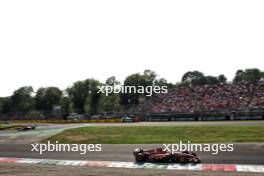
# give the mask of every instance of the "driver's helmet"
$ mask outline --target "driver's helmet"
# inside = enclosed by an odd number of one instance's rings
[[[134,151],[134,153],[142,153],[143,151],[143,149],[141,148],[136,148]]]

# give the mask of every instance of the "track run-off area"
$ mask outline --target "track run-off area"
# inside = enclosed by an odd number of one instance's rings
[[[73,128],[95,126],[178,126],[260,126],[264,125],[264,121],[214,121],[212,122],[207,121],[203,122],[151,122],[129,123],[97,124],[38,124],[37,129],[29,131],[19,132],[15,130],[0,131],[0,169],[1,167],[1,163],[32,164],[45,164],[54,167],[54,165],[63,165],[89,167],[119,168],[148,169],[171,170],[186,170],[209,171],[220,171],[243,172],[251,172],[260,173],[264,172],[264,162],[263,158],[264,154],[264,143],[238,143],[234,144],[234,152],[221,152],[216,155],[206,152],[197,152],[199,157],[202,159],[202,163],[194,165],[190,164],[180,165],[182,164],[156,164],[148,163],[142,164],[134,163],[134,158],[132,152],[136,147],[140,147],[150,149],[154,147],[161,147],[163,144],[102,144],[102,152],[88,152],[87,154],[83,155],[77,152],[48,152],[41,155],[39,153],[31,151],[31,144],[40,142],[44,139],[62,132],[65,130]]]

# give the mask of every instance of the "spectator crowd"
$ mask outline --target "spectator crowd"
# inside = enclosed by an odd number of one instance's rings
[[[145,102],[138,106],[136,111],[143,111],[146,113],[187,113],[210,112],[224,112],[255,111],[264,110],[264,82],[255,84],[251,83],[227,84],[205,85],[192,87],[184,86],[172,89],[171,89],[165,94],[158,94]]]

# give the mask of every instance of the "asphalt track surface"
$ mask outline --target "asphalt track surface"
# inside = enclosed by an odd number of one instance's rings
[[[162,144],[148,145],[150,144],[142,144],[138,145],[134,144],[102,144],[102,152],[88,152],[85,154],[81,154],[78,152],[46,152],[41,155],[37,152],[31,152],[32,147],[30,144],[44,139],[50,136],[61,132],[66,129],[84,126],[135,126],[133,125],[142,126],[165,125],[186,126],[191,126],[196,125],[203,126],[224,126],[228,125],[233,126],[235,125],[240,126],[251,126],[264,125],[264,121],[216,121],[214,122],[146,122],[138,123],[116,124],[65,124],[61,125],[55,124],[39,124],[36,130],[23,132],[11,131],[0,131],[0,157],[32,158],[47,159],[57,159],[80,160],[90,160],[113,161],[134,161],[132,152],[136,147],[140,147],[150,149],[156,147],[162,147]],[[209,152],[197,152],[201,158],[203,163],[244,164],[264,164],[264,143],[254,144],[234,144],[234,151],[230,152],[220,152],[216,155],[214,155]]]
[[[158,144],[153,145],[149,145],[123,144],[114,144],[112,145],[108,144],[102,145],[102,151],[98,152],[88,152],[85,154],[81,154],[78,152],[44,152],[42,155],[37,152],[32,152],[32,147],[28,144],[0,144],[0,157],[23,158],[51,159],[83,160],[106,161],[134,161],[134,158],[132,152],[136,147],[142,147],[150,149],[155,147],[162,146]],[[203,163],[226,164],[264,164],[263,155],[264,157],[264,144],[235,144],[235,150],[231,152],[220,152],[218,155],[214,155],[208,152],[197,152],[199,157],[201,157]]]

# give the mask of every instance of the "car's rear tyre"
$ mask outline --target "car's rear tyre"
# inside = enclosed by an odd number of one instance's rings
[[[145,162],[145,160],[144,155],[140,154],[137,154],[135,157],[136,162]]]

